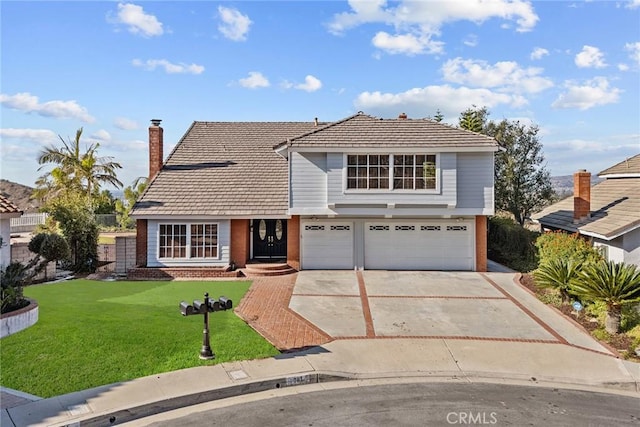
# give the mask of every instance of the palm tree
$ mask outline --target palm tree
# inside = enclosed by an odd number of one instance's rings
[[[85,152],[81,152],[80,139],[84,128],[77,129],[75,140],[66,141],[60,136],[63,146],[59,147],[50,146],[42,150],[38,158],[38,163],[42,165],[50,164],[57,165],[38,180],[43,186],[47,183],[52,185],[56,190],[76,190],[86,195],[88,201],[99,189],[101,184],[108,183],[121,189],[122,183],[116,178],[116,169],[123,168],[120,164],[113,161],[113,157],[98,157],[97,152],[100,143],[92,143]]]
[[[579,264],[569,258],[554,258],[542,263],[533,274],[537,284],[543,287],[557,289],[560,293],[563,302],[569,302],[571,298],[571,282],[576,279],[580,271]]]
[[[635,265],[602,261],[585,267],[571,283],[571,292],[577,296],[586,300],[595,302],[602,301],[607,305],[607,313],[605,321],[605,328],[607,332],[614,334],[620,332],[622,306],[629,303],[640,301],[640,270]]]

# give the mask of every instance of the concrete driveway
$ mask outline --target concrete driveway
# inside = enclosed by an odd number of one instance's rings
[[[302,271],[298,274],[288,307],[334,339],[370,338],[419,338],[470,339],[496,341],[563,344],[607,354],[613,354],[576,325],[551,308],[546,306],[515,281],[516,275],[509,273],[446,272],[423,271]]]

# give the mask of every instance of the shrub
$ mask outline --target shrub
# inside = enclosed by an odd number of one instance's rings
[[[538,250],[538,255],[541,265],[549,260],[562,258],[571,259],[578,264],[591,264],[603,260],[602,254],[597,249],[593,248],[589,242],[583,239],[577,234],[570,234],[563,232],[557,231],[555,232],[546,232],[538,237],[535,244]]]
[[[488,256],[494,261],[502,263],[515,270],[523,272],[527,272],[536,268],[537,264],[537,258],[536,249],[534,243],[539,233],[528,230],[519,225],[517,222],[510,218],[496,216],[489,219],[488,246]]]
[[[572,258],[557,258],[553,259],[549,259],[539,265],[538,269],[534,271],[533,275],[538,285],[544,287],[557,289],[562,297],[562,302],[569,302],[571,298],[570,294],[571,288],[571,282],[577,277],[579,270],[579,266]]]

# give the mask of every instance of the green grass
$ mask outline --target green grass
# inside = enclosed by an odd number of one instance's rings
[[[1,385],[43,397],[49,397],[112,383],[174,370],[231,361],[269,357],[278,354],[277,350],[229,310],[210,314],[211,346],[216,356],[213,361],[202,361],[198,357],[202,343],[203,315],[181,316],[178,307],[180,300],[203,299],[204,292],[209,292],[212,297],[227,296],[236,306],[249,287],[251,282],[155,282],[93,281],[80,279],[65,282],[25,287],[24,295],[39,301],[39,320],[35,325],[0,341]]]

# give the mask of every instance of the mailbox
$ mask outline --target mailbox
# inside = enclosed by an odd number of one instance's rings
[[[225,310],[231,309],[232,307],[232,300],[229,299],[224,296],[219,297],[219,301],[220,309]]]
[[[211,299],[209,301],[209,311],[215,312],[216,311],[220,311],[221,309],[219,301]]]
[[[208,308],[205,304],[205,303],[199,300],[194,300],[193,302],[193,306],[195,313],[200,314],[201,314],[205,313],[208,309]]]
[[[186,302],[182,301],[179,306],[180,307],[180,311],[183,316],[187,316],[195,314],[194,313],[194,307]]]

